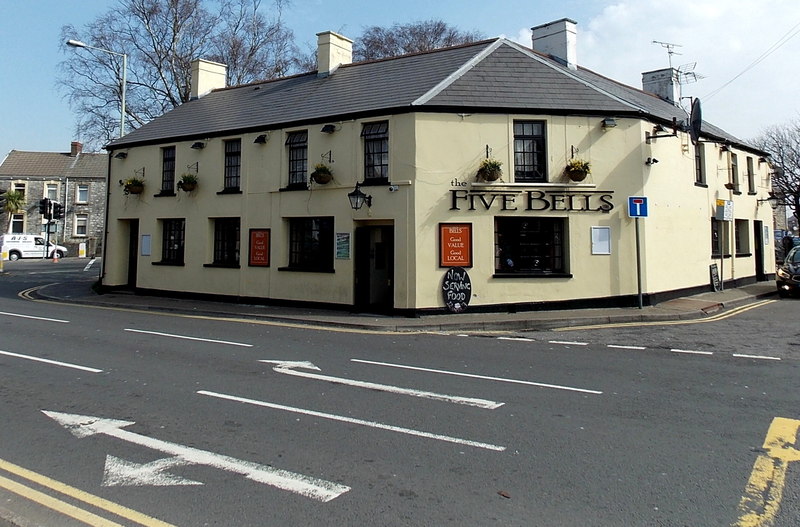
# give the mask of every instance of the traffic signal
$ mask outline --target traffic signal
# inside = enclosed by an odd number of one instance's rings
[[[49,205],[50,201],[48,198],[44,198],[39,201],[39,213],[43,216],[47,216],[47,214],[49,210]]]
[[[64,205],[59,202],[52,202],[52,219],[59,220],[64,217]]]

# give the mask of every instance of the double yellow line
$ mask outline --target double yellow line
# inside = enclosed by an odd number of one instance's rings
[[[110,501],[88,493],[4,460],[0,459],[0,470],[35,484],[91,506],[108,512],[146,527],[174,527],[173,525],[151,517]],[[123,525],[107,519],[19,482],[0,475],[0,487],[29,500],[86,524],[95,527],[123,527]]]

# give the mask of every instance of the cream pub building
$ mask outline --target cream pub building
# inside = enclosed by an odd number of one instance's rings
[[[502,311],[611,305],[636,306],[640,281],[645,304],[711,288],[710,269],[715,267],[726,288],[773,277],[774,259],[768,154],[683,111],[674,69],[643,73],[643,90],[624,85],[576,65],[576,22],[564,19],[534,28],[532,49],[501,38],[388,59],[351,64],[352,41],[329,31],[318,35],[318,72],[225,88],[225,66],[200,60],[193,63],[193,99],[109,145],[109,200],[102,284],[105,289],[132,288],[141,293],[285,304],[321,305],[410,315],[445,311],[442,282],[450,269],[469,274],[468,309]],[[629,197],[646,197],[647,218],[635,219],[629,215]],[[637,275],[637,240],[635,223],[639,223],[640,279]]]

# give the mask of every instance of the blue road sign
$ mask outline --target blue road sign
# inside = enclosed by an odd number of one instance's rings
[[[648,198],[641,196],[634,196],[628,198],[628,215],[631,217],[648,217]]]

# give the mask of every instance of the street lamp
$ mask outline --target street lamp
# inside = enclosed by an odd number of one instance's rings
[[[127,64],[127,55],[123,53],[120,53],[105,49],[91,46],[77,40],[70,39],[66,41],[67,45],[72,47],[89,49],[103,52],[122,57],[122,70],[121,93],[121,105],[120,128],[120,138],[124,136],[125,132],[125,116],[126,108],[125,104],[126,98],[126,86]]]

